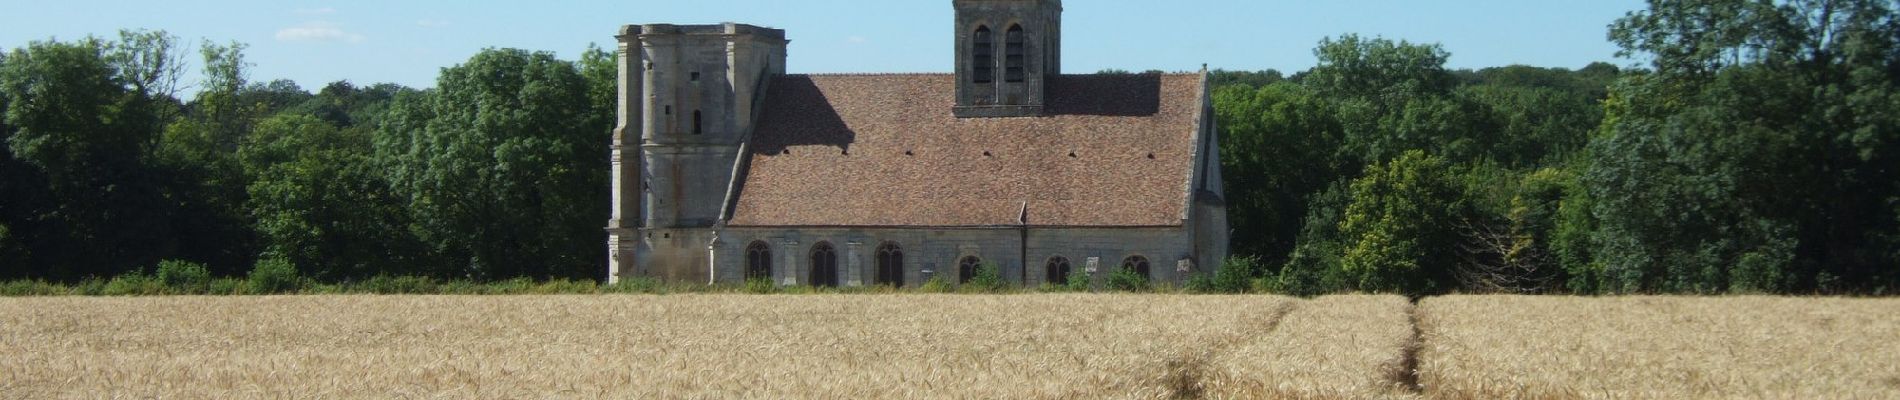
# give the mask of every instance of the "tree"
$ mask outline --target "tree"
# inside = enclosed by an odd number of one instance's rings
[[[603,255],[595,248],[606,239],[598,224],[606,217],[606,154],[599,149],[609,133],[609,116],[593,114],[587,82],[572,63],[556,60],[551,53],[491,48],[454,67],[444,69],[434,90],[416,95],[397,97],[376,141],[376,152],[396,192],[406,197],[422,239],[440,254],[453,255],[465,268],[464,273],[483,280],[516,277],[594,277],[600,275]]]
[[[1323,39],[1315,51],[1320,63],[1302,78],[1301,83],[1332,103],[1344,132],[1342,146],[1353,158],[1348,165],[1361,165],[1391,159],[1408,150],[1427,150],[1460,162],[1482,158],[1496,140],[1488,136],[1496,131],[1486,125],[1483,111],[1479,104],[1451,95],[1458,81],[1443,65],[1450,55],[1436,44],[1422,45],[1380,38],[1368,39],[1349,34],[1336,39]]]
[[[265,258],[277,259],[302,267],[306,275],[328,281],[365,279],[378,275],[448,275],[407,228],[411,222],[401,198],[395,196],[371,157],[370,130],[338,128],[309,115],[285,113],[260,121],[252,134],[245,139],[236,156],[254,178],[247,187],[249,217],[255,220],[255,231],[263,238]]]
[[[1652,71],[1625,77],[1612,88],[1602,134],[1589,145],[1598,160],[1584,176],[1600,227],[1593,251],[1614,291],[1870,290],[1900,286],[1900,273],[1888,238],[1900,231],[1892,204],[1900,195],[1900,158],[1900,96],[1895,95],[1895,81],[1900,78],[1900,29],[1890,1],[1867,0],[1767,1],[1654,0],[1648,10],[1633,13],[1614,24],[1610,35],[1626,55],[1650,58]]]
[[[252,264],[256,253],[256,238],[245,210],[246,196],[245,188],[251,179],[233,156],[239,143],[264,112],[256,106],[243,104],[240,96],[245,87],[248,64],[244,60],[242,43],[219,45],[206,40],[200,48],[204,66],[202,88],[197,97],[186,105],[184,115],[166,126],[155,150],[155,168],[163,172],[162,190],[174,205],[173,219],[192,223],[178,225],[177,246],[171,257],[207,263],[218,275],[238,275]]]
[[[1380,292],[1396,292],[1419,295],[1451,288],[1451,269],[1456,263],[1457,234],[1454,227],[1456,219],[1463,214],[1461,194],[1451,179],[1446,161],[1413,149],[1386,163],[1369,166],[1364,176],[1352,182],[1350,190],[1352,197],[1339,224],[1339,231],[1345,241],[1345,251],[1340,263],[1342,271],[1357,289]]]
[[[6,121],[15,129],[6,142],[10,155],[44,178],[44,189],[49,200],[43,208],[15,211],[34,221],[32,235],[41,241],[29,244],[40,258],[32,262],[43,266],[37,277],[60,279],[108,275],[152,265],[168,245],[167,203],[160,197],[145,160],[160,124],[154,112],[156,100],[130,83],[149,75],[126,75],[106,51],[147,53],[126,43],[113,44],[90,38],[77,42],[36,41],[12,52],[0,70],[0,92],[7,94]]]
[[[1308,89],[1288,82],[1280,82],[1257,88],[1243,85],[1226,86],[1216,89],[1212,96],[1221,137],[1223,178],[1228,200],[1229,220],[1233,228],[1233,253],[1279,259],[1293,248],[1300,227],[1299,220],[1306,214],[1305,197],[1338,179],[1345,167],[1340,162],[1339,150],[1341,131],[1331,109]]]

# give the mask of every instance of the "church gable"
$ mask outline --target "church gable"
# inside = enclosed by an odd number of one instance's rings
[[[931,227],[1038,226],[1118,227],[1183,225],[1197,156],[1204,87],[1200,74],[1055,75],[1047,79],[1047,103],[1040,117],[994,118],[959,118],[951,112],[956,103],[957,76],[950,74],[901,74],[893,75],[782,75],[770,81],[757,126],[747,143],[748,153],[728,226],[927,226]]]

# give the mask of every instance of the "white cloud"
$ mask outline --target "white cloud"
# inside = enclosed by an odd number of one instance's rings
[[[345,31],[333,23],[322,21],[313,21],[296,26],[280,29],[275,34],[275,38],[281,41],[338,41],[361,42],[366,38],[362,35]]]
[[[451,22],[446,20],[436,19],[422,19],[415,22],[418,26],[426,28],[441,28],[449,26]]]
[[[868,39],[864,37],[860,36],[851,36],[846,39],[847,43],[858,44],[867,43]]]
[[[294,13],[304,15],[325,15],[332,14],[336,12],[335,8],[325,7],[320,8],[298,8],[293,10]]]

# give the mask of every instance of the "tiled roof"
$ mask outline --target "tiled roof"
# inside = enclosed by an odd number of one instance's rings
[[[1199,74],[1141,75],[1068,75],[1050,78],[1044,117],[959,119],[953,116],[955,81],[950,74],[911,75],[784,75],[773,79],[749,148],[752,154],[728,224],[736,226],[1014,226],[1023,218],[1032,226],[1180,226],[1188,198],[1195,146],[1195,120],[1202,96]]]

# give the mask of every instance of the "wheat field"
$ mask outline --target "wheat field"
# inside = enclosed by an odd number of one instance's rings
[[[0,398],[92,398],[115,397],[211,398],[249,397],[342,398],[372,397],[443,398],[898,398],[923,397],[1032,398],[1162,398],[1174,396],[1170,362],[1210,344],[1251,334],[1293,299],[1273,296],[1079,295],[949,295],[385,296],[65,298],[0,298]]]
[[[1135,294],[877,295],[775,295],[697,294],[679,295],[91,297],[0,298],[0,398],[1290,398],[1900,398],[1900,300],[1655,297],[1611,298],[1460,296],[1426,298],[1416,305],[1399,296],[1343,295],[1314,298]]]
[[[1402,296],[1326,296],[1307,301],[1289,302],[1277,328],[1245,340],[1214,356],[1213,371],[1205,381],[1207,398],[1413,398],[1405,350],[1415,339],[1409,320],[1411,304]]]
[[[1630,297],[1590,298],[1512,296],[1451,296],[1425,299],[1419,304],[1423,346],[1419,353],[1420,381],[1437,398],[1699,398],[1900,399],[1900,299],[1869,299],[1758,297]]]

